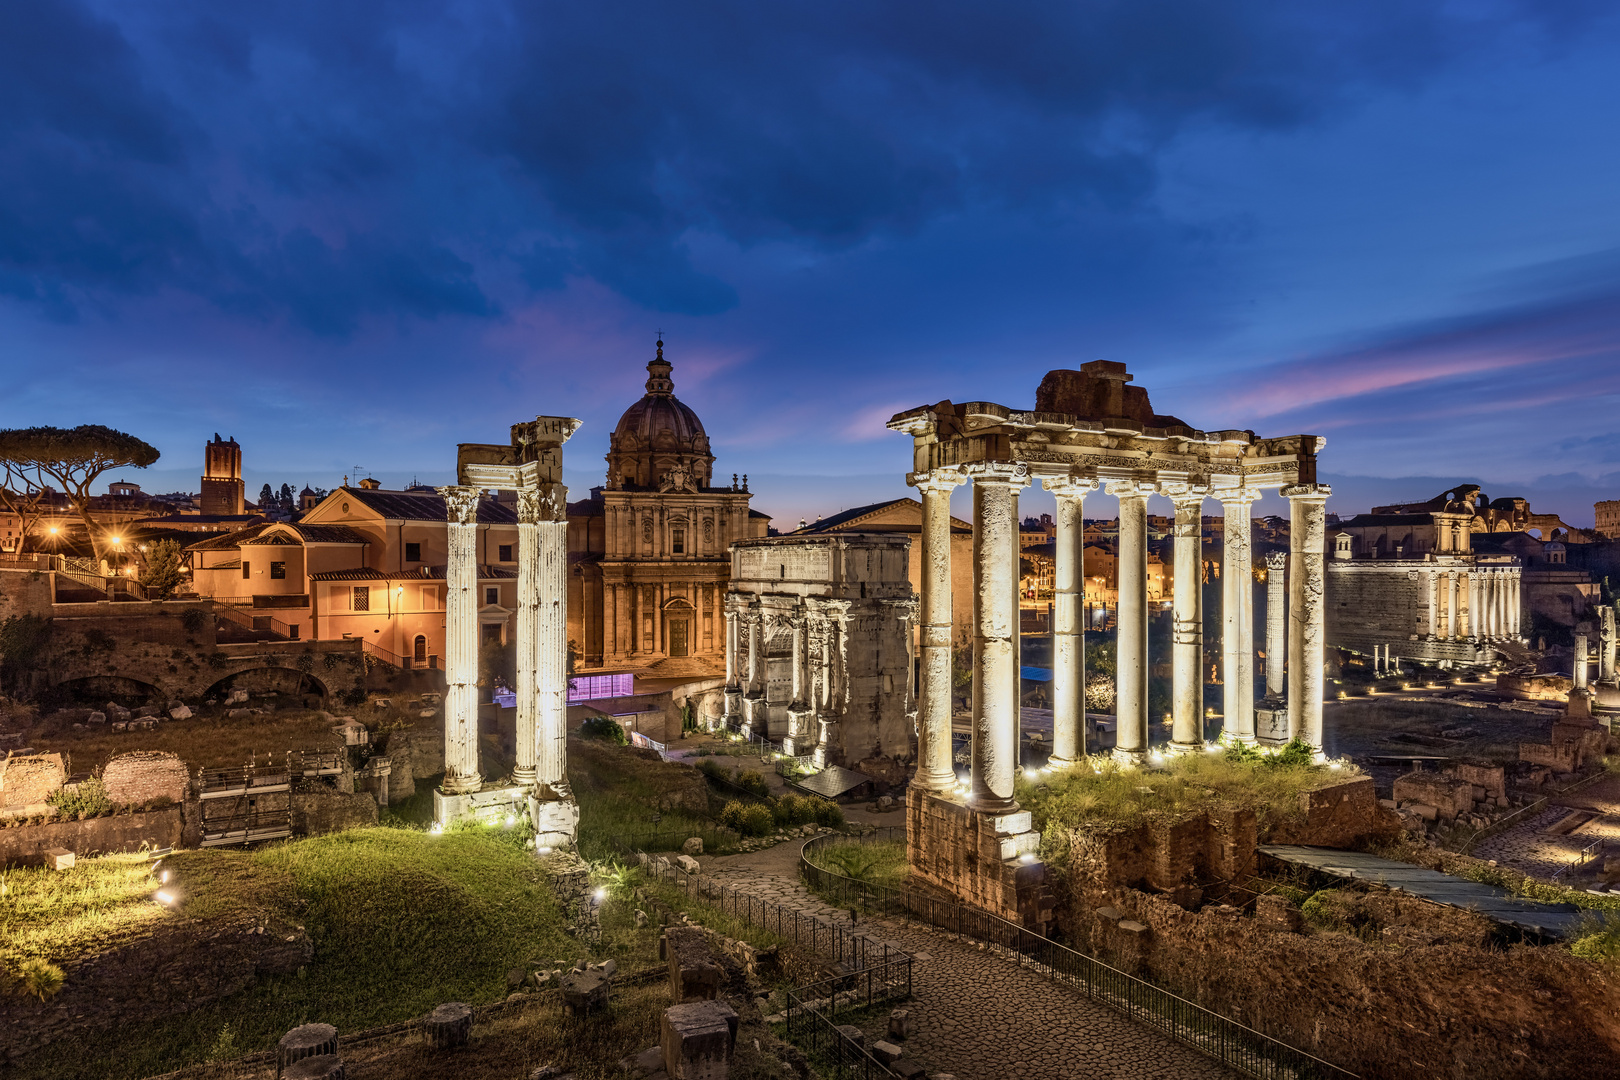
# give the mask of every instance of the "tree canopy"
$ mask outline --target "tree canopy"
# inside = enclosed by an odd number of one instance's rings
[[[69,429],[50,427],[0,430],[0,462],[15,470],[34,470],[56,480],[73,503],[85,525],[93,551],[99,558],[106,548],[88,512],[92,484],[107,470],[131,467],[144,468],[158,460],[160,451],[137,437],[102,425],[88,424]]]

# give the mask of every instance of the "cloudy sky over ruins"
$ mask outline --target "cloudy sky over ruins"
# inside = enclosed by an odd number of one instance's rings
[[[639,393],[656,330],[663,330],[679,395],[704,417],[725,475],[746,471],[778,524],[901,491],[908,440],[881,427],[890,412],[942,398],[1028,402],[1043,371],[1102,357],[1127,363],[1159,409],[1201,427],[1321,433],[1344,512],[1467,478],[1590,523],[1592,498],[1620,495],[1620,139],[1620,19],[1602,2],[1079,2],[1060,5],[815,3],[81,4],[0,6],[0,424],[106,422],[142,435],[165,452],[147,489],[195,488],[203,440],[217,430],[244,443],[250,494],[262,480],[333,485],[356,465],[390,483],[447,479],[457,441],[499,440],[510,421],[539,412],[583,416],[570,481],[598,480],[610,424]]]

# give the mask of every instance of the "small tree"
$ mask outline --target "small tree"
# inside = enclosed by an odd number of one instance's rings
[[[262,486],[258,501],[258,507],[261,512],[267,512],[276,501],[276,497],[274,489],[267,483]]]
[[[102,558],[107,548],[90,515],[91,486],[108,470],[130,467],[145,468],[159,459],[159,451],[135,436],[100,425],[82,425],[71,429],[40,427],[0,431],[0,459],[16,470],[27,470],[50,477],[60,484],[84,523],[95,557]]]
[[[181,572],[182,558],[180,545],[175,540],[165,539],[154,543],[147,553],[147,564],[137,580],[147,590],[148,598],[169,599],[174,595],[184,577]]]

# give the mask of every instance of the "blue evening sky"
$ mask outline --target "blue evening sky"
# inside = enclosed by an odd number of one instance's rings
[[[1592,500],[1620,495],[1620,16],[1596,1],[1184,0],[1048,3],[269,3],[87,3],[0,4],[0,426],[106,422],[154,442],[164,459],[136,480],[149,490],[196,489],[204,441],[216,431],[242,441],[249,484],[334,485],[356,466],[389,484],[450,481],[456,442],[502,440],[510,422],[544,412],[587,421],[568,449],[575,494],[601,479],[608,431],[640,388],[660,328],[679,394],[706,421],[723,477],[742,472],[779,526],[903,492],[908,441],[881,426],[893,411],[944,398],[1028,404],[1043,372],[1103,357],[1126,363],[1157,407],[1201,427],[1326,435],[1323,468],[1341,514],[1471,480],[1589,525]]]

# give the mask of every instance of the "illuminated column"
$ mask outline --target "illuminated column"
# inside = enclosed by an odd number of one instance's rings
[[[1467,620],[1468,636],[1476,642],[1481,636],[1480,611],[1480,576],[1477,566],[1470,566],[1467,576]]]
[[[1574,636],[1574,647],[1572,661],[1572,673],[1574,688],[1578,690],[1584,690],[1588,687],[1589,664],[1589,648],[1587,634],[1577,632]]]
[[[1116,757],[1126,761],[1139,761],[1148,751],[1148,657],[1146,503],[1154,489],[1151,484],[1134,481],[1120,481],[1107,484],[1107,491],[1119,500],[1118,575],[1118,605],[1116,647]]]
[[[1251,535],[1252,527],[1250,505],[1260,497],[1258,490],[1238,489],[1217,493],[1224,511],[1223,604],[1223,666],[1224,730],[1226,738],[1245,743],[1254,743],[1252,601],[1253,591]]]
[[[1325,503],[1332,489],[1323,484],[1304,484],[1284,488],[1282,494],[1290,500],[1291,520],[1290,617],[1290,644],[1288,665],[1290,737],[1302,738],[1320,757],[1323,743],[1323,704],[1325,651]]]
[[[1599,658],[1599,684],[1611,687],[1616,684],[1616,669],[1617,651],[1616,634],[1617,630],[1615,609],[1610,605],[1604,605],[1599,608],[1600,619]]]
[[[1508,634],[1517,640],[1522,637],[1522,568],[1515,568],[1508,573],[1510,596]]]
[[[950,494],[966,479],[956,471],[941,470],[907,477],[920,493],[923,512],[921,547],[921,683],[918,710],[918,765],[912,784],[922,790],[949,791],[955,783],[951,746],[953,677],[952,664],[952,587]]]
[[[536,621],[536,677],[539,705],[536,757],[537,783],[555,788],[566,787],[567,681],[567,554],[566,487],[560,483],[539,484],[537,533],[539,594]]]
[[[1043,486],[1056,496],[1055,539],[1056,551],[1053,614],[1053,746],[1051,760],[1054,765],[1074,764],[1086,751],[1084,736],[1084,630],[1082,609],[1084,598],[1083,539],[1084,528],[1083,507],[1086,493],[1097,490],[1097,481],[1064,478],[1043,480]]]
[[[1454,571],[1446,571],[1447,591],[1447,631],[1446,636],[1448,640],[1455,640],[1458,635],[1457,611],[1458,597],[1458,574]]]
[[[724,602],[725,608],[724,613],[726,641],[726,680],[723,721],[727,727],[740,721],[742,688],[741,656],[742,642],[740,628],[740,611],[741,593],[727,593]]]
[[[438,489],[446,503],[448,542],[446,573],[445,650],[446,699],[445,704],[445,774],[440,789],[447,794],[478,792],[482,785],[478,757],[477,681],[478,677],[477,512],[482,490],[468,486],[446,486]]]
[[[515,648],[516,718],[514,783],[527,787],[535,783],[539,702],[537,682],[538,647],[537,631],[538,607],[540,600],[540,561],[537,528],[539,513],[539,492],[533,489],[517,490],[518,568]]]
[[[973,735],[970,803],[978,810],[994,811],[1014,809],[1013,787],[1017,766],[1019,659],[1015,653],[1017,609],[1015,587],[1019,563],[1018,528],[1015,512],[1015,493],[1028,483],[1028,467],[1020,464],[992,462],[967,467],[974,482],[974,632]]]
[[[1201,511],[1205,493],[1201,490],[1169,493],[1174,507],[1174,571],[1172,646],[1173,676],[1172,747],[1184,751],[1202,750],[1203,746],[1203,624],[1201,579],[1202,559]]]
[[[1500,574],[1494,567],[1487,571],[1484,580],[1487,595],[1486,606],[1486,619],[1487,635],[1490,640],[1496,640],[1500,635]]]
[[[1284,699],[1286,692],[1287,615],[1286,582],[1287,553],[1278,551],[1267,554],[1266,699],[1277,703]]]
[[[1439,598],[1438,575],[1433,570],[1425,572],[1428,614],[1428,623],[1427,636],[1432,641],[1438,637],[1438,610]]]

